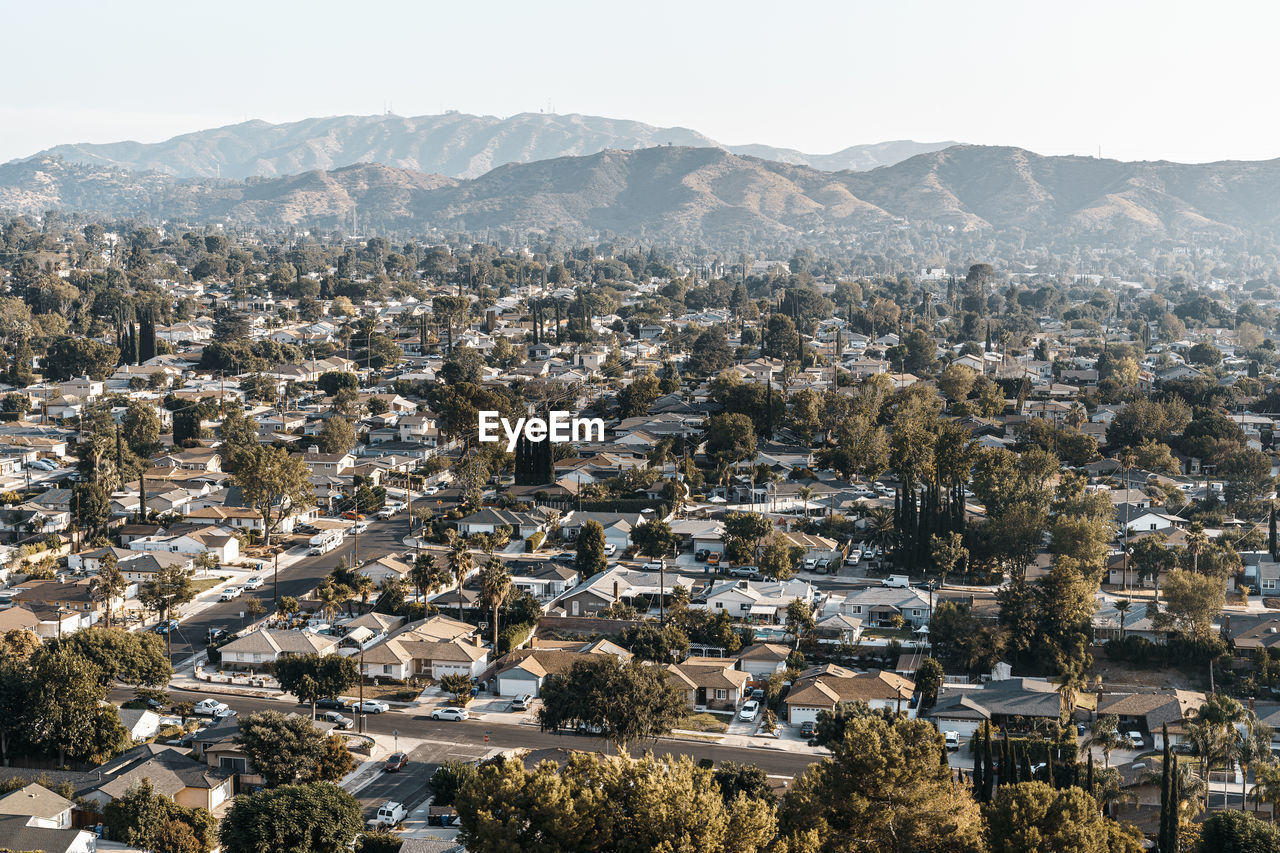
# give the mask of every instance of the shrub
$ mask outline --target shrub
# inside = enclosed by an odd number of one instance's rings
[[[526,540],[525,547],[526,552],[536,552],[545,539],[545,534],[541,531],[537,531]]]
[[[497,654],[501,655],[521,646],[526,642],[536,626],[536,623],[517,623],[509,625],[500,632],[498,639]]]

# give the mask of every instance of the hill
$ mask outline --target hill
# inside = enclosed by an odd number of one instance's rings
[[[0,209],[34,213],[56,207],[93,214],[275,226],[333,226],[350,222],[351,214],[373,227],[422,233],[430,229],[476,233],[494,228],[530,236],[558,230],[575,238],[613,233],[634,238],[735,248],[821,241],[857,242],[887,232],[1007,240],[1024,245],[1134,245],[1144,242],[1216,243],[1244,240],[1273,246],[1280,229],[1280,161],[1230,162],[1190,165],[1161,162],[1129,163],[1083,157],[1045,157],[1017,148],[958,146],[866,172],[832,172],[706,148],[668,146],[503,165],[469,181],[368,163],[271,179],[186,181],[154,172],[137,173],[43,157],[0,166]]]
[[[475,178],[501,165],[596,153],[608,149],[626,150],[662,146],[721,147],[737,153],[828,170],[867,169],[895,163],[914,155],[947,147],[953,143],[892,142],[853,146],[833,154],[819,155],[761,145],[725,146],[698,132],[681,127],[661,128],[639,122],[591,116],[523,113],[505,119],[456,113],[406,118],[392,115],[313,118],[282,124],[253,121],[180,135],[162,142],[148,144],[133,142],[58,145],[34,156],[59,157],[69,162],[139,171],[155,171],[181,178],[227,178],[272,177],[368,162],[461,178]]]

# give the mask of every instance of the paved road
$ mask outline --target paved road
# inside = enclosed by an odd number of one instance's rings
[[[483,757],[489,749],[506,749],[522,747],[537,749],[555,747],[581,750],[612,751],[612,747],[599,738],[574,734],[543,732],[532,726],[487,723],[476,720],[457,722],[432,721],[426,712],[409,709],[365,716],[366,732],[390,736],[397,729],[403,739],[412,738],[454,748],[473,758]],[[644,746],[659,755],[686,755],[698,759],[756,764],[775,777],[794,777],[817,759],[812,754],[686,741],[665,740]],[[263,710],[294,711],[309,714],[309,706],[292,706],[277,700],[172,689],[169,693],[175,702],[194,701],[212,696],[229,705],[241,716]],[[121,702],[133,697],[133,691],[121,689],[113,692],[113,698]],[[490,743],[483,742],[487,732]]]
[[[280,597],[291,596],[298,597],[310,591],[335,568],[340,558],[345,558],[350,565],[353,561],[353,552],[358,544],[360,560],[375,559],[390,553],[403,553],[406,549],[400,540],[407,535],[407,515],[402,513],[390,521],[370,520],[367,531],[357,537],[348,536],[340,547],[322,557],[307,557],[279,570],[278,587]],[[171,660],[179,662],[204,649],[208,630],[217,627],[234,631],[243,628],[248,623],[248,617],[241,618],[247,600],[251,597],[259,599],[269,614],[274,608],[275,585],[271,568],[269,564],[267,570],[261,573],[265,582],[263,587],[255,591],[247,591],[238,598],[228,602],[217,602],[189,618],[180,619],[180,626],[172,637]]]

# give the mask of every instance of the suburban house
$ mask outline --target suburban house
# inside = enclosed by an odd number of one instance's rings
[[[363,656],[363,673],[369,677],[405,681],[413,677],[422,677],[438,681],[446,675],[462,674],[477,679],[487,668],[489,661],[489,650],[480,637],[445,640],[431,640],[415,639],[411,631],[397,635],[367,649]]]
[[[873,709],[890,711],[894,713],[904,712],[912,718],[916,713],[911,701],[915,691],[915,683],[895,673],[880,671],[859,673],[834,665],[830,664],[804,671],[797,679],[784,701],[787,709],[787,721],[793,726],[817,720],[819,711],[831,712],[842,702],[865,702]]]
[[[1194,717],[1195,712],[1206,700],[1206,695],[1202,692],[1174,689],[1132,693],[1104,693],[1098,697],[1096,713],[1099,717],[1111,715],[1118,717],[1120,731],[1137,731],[1152,738],[1154,749],[1160,750],[1164,749],[1163,730],[1167,726],[1171,743],[1175,745],[1185,740],[1186,733],[1183,722]]]
[[[546,529],[546,517],[540,514],[485,508],[460,519],[456,523],[459,534],[466,536],[480,534],[493,535],[501,526],[511,529],[513,538],[527,539],[535,533]]]
[[[548,561],[530,561],[518,560],[507,563],[507,568],[511,573],[512,585],[516,588],[528,593],[540,601],[549,601],[577,584],[579,575],[572,567]]]
[[[100,810],[113,800],[125,794],[143,779],[149,780],[157,792],[167,795],[179,804],[191,808],[202,808],[213,811],[233,796],[233,783],[228,771],[211,768],[176,748],[152,743],[139,746],[122,754],[101,769],[101,783],[84,795],[86,799],[96,804]]]
[[[94,832],[70,827],[54,828],[32,823],[32,819],[21,815],[0,816],[0,849],[19,851],[40,851],[44,853],[95,853],[97,837]]]
[[[665,572],[665,587],[659,572],[640,571],[616,567],[599,573],[569,588],[546,606],[548,610],[556,609],[569,616],[594,615],[616,603],[653,605],[661,588],[664,595],[669,597],[673,588],[678,585],[688,590],[693,588],[694,581],[673,571]]]
[[[221,666],[230,669],[261,669],[265,664],[272,663],[282,656],[313,654],[324,656],[335,652],[339,639],[307,631],[283,630],[260,628],[221,647]]]
[[[736,668],[738,661],[732,658],[692,657],[681,663],[667,664],[665,668],[670,683],[683,693],[690,710],[704,709],[733,711],[737,709],[745,697],[749,673]]]
[[[833,595],[821,610],[823,618],[837,613],[858,618],[864,626],[883,627],[894,627],[899,620],[906,624],[916,627],[924,626],[929,620],[929,596],[914,588],[867,587],[847,592],[843,599]]]
[[[730,580],[715,584],[693,599],[691,606],[714,612],[727,612],[736,620],[772,623],[777,623],[783,618],[790,603],[797,599],[813,604],[815,599],[815,593],[811,584],[805,581],[792,579],[784,581],[766,581]]]
[[[978,730],[984,722],[989,721],[998,728],[1004,727],[1016,731],[1039,724],[1046,724],[1059,720],[1062,710],[1062,698],[1053,682],[1045,679],[1027,678],[1007,678],[989,681],[982,689],[945,685],[941,690],[934,708],[926,714],[941,731],[957,731],[961,736],[968,737]]]
[[[358,569],[358,573],[368,578],[381,587],[390,578],[405,579],[413,567],[391,555],[387,555],[374,560],[367,562]]]
[[[786,661],[792,650],[785,645],[773,643],[756,643],[741,650],[737,656],[738,668],[747,673],[752,681],[767,680],[771,675],[787,670]]]
[[[29,784],[24,787],[14,790],[0,797],[0,816],[6,818],[17,816],[27,818],[26,826],[54,829],[65,829],[72,826],[72,812],[73,802],[37,784]],[[6,842],[0,837],[0,846],[5,846]]]
[[[154,711],[143,709],[120,708],[118,712],[121,723],[128,732],[135,743],[143,741],[155,735],[160,728],[160,717]]]
[[[632,657],[628,651],[606,640],[598,640],[588,643],[571,641],[561,642],[541,642],[534,638],[530,647],[512,651],[499,661],[495,675],[499,696],[539,695],[541,686],[547,675],[567,671],[576,661],[581,660],[587,655],[611,654],[624,661]]]
[[[240,558],[239,541],[227,530],[220,527],[209,526],[193,529],[186,532],[170,535],[150,536],[132,540],[127,547],[136,551],[156,551],[195,555],[210,553],[221,563],[227,564],[238,562]]]

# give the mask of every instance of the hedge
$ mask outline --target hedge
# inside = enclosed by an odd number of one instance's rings
[[[536,623],[518,623],[509,625],[499,633],[497,650],[497,654],[501,655],[521,646],[526,642],[536,627]]]

